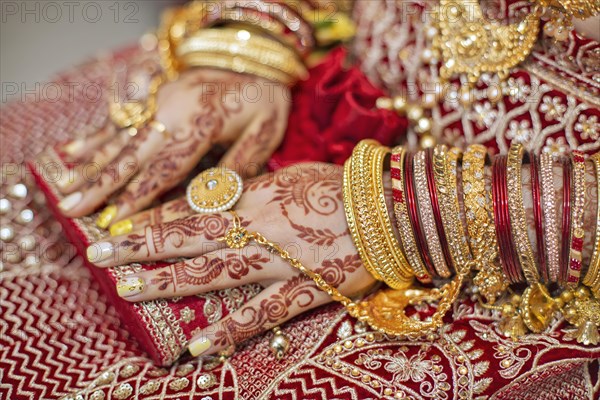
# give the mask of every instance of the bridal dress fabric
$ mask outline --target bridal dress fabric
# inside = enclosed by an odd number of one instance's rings
[[[270,331],[239,346],[235,354],[223,363],[184,356],[170,366],[159,366],[138,344],[135,333],[124,325],[119,315],[67,240],[24,164],[44,150],[71,138],[73,133],[92,132],[106,121],[107,110],[88,88],[108,89],[115,65],[139,59],[142,49],[131,48],[88,62],[58,76],[54,82],[66,91],[72,82],[80,83],[71,96],[30,98],[1,108],[0,151],[2,162],[1,242],[0,398],[7,399],[260,399],[593,399],[600,398],[599,346],[584,346],[569,338],[567,323],[556,318],[545,333],[527,335],[516,342],[501,335],[497,327],[500,313],[480,307],[475,298],[465,295],[446,316],[444,328],[432,340],[404,341],[384,336],[355,321],[338,305],[323,306],[280,327],[291,343],[285,358],[277,360],[269,349]],[[295,88],[293,109],[285,142],[268,164],[273,168],[308,159],[342,163],[356,142],[370,135],[387,144],[399,139],[406,131],[406,121],[387,112],[372,110],[377,97],[410,79],[411,69],[391,56],[415,41],[415,31],[399,22],[401,9],[394,1],[366,1],[357,3],[358,38],[353,47],[359,67],[343,68],[344,51],[333,51],[313,72],[310,79]],[[449,140],[486,143],[493,151],[506,151],[508,141],[518,137],[531,149],[561,151],[572,147],[591,153],[599,149],[600,46],[594,42],[572,35],[567,42],[538,48],[523,67],[514,71],[508,81],[516,87],[498,105],[481,100],[466,114],[450,105],[439,107],[440,135]],[[171,322],[185,326],[191,314],[180,309]],[[423,318],[435,312],[429,305],[414,309]],[[228,290],[221,298],[239,299],[240,294]],[[228,310],[235,308],[235,300],[226,304]]]

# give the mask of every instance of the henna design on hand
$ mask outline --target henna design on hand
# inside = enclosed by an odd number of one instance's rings
[[[362,262],[358,253],[344,256],[344,259],[338,258],[331,260],[325,260],[320,268],[316,269],[315,272],[319,273],[325,280],[329,284],[335,287],[337,287],[345,281],[347,275],[352,273],[363,266]]]
[[[291,227],[295,230],[299,232],[297,236],[307,242],[313,244],[330,247],[334,244],[336,239],[345,236],[349,234],[348,229],[339,234],[334,233],[328,228],[316,229],[298,224],[293,222],[283,204],[280,205],[283,216],[287,219]]]
[[[194,215],[190,217],[165,224],[155,225],[150,228],[152,231],[152,238],[155,254],[159,254],[164,252],[165,243],[168,241],[173,247],[178,248],[183,246],[188,238],[203,236],[204,239],[211,240],[224,236],[229,226],[230,222],[219,215],[205,214],[200,215]]]
[[[240,315],[244,318],[245,322],[239,322],[229,316],[220,322],[222,329],[216,333],[215,344],[218,346],[229,346],[233,344],[239,344],[248,338],[256,335],[266,330],[269,326],[274,325],[283,319],[289,316],[289,307],[294,304],[302,308],[308,307],[314,302],[314,293],[318,290],[312,281],[306,281],[304,276],[298,275],[287,280],[285,285],[280,288],[279,292],[262,301],[257,308],[246,306],[240,310]]]

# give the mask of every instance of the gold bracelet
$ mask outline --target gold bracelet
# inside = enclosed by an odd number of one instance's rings
[[[406,280],[412,281],[412,272],[408,261],[399,242],[396,237],[387,207],[385,194],[383,184],[383,171],[385,158],[390,152],[390,148],[380,145],[374,147],[370,163],[371,175],[374,197],[372,201],[376,206],[377,213],[380,225],[383,227],[385,240],[384,244],[387,253],[392,255],[391,261],[395,267],[395,274]]]
[[[501,296],[508,285],[508,280],[499,264],[498,259],[499,250],[496,238],[494,221],[491,213],[492,208],[490,199],[485,187],[485,162],[487,155],[487,150],[483,145],[475,144],[469,146],[463,156],[462,170],[463,194],[470,248],[475,262],[475,266],[479,271],[473,280],[480,292],[490,304],[494,304],[496,299]]]
[[[521,268],[526,280],[530,285],[539,282],[539,274],[537,270],[533,253],[533,248],[527,232],[527,223],[522,192],[522,161],[524,153],[524,148],[522,144],[518,143],[513,143],[510,148],[507,160],[507,177],[508,199],[509,213],[513,239]]]
[[[558,219],[556,207],[556,199],[553,169],[554,160],[552,155],[547,153],[540,154],[541,186],[542,195],[544,220],[545,238],[549,280],[552,282],[558,281],[560,266],[560,255],[559,236]]]
[[[573,195],[573,203],[571,209],[571,225],[570,244],[566,286],[569,289],[575,289],[579,282],[582,266],[582,256],[584,237],[585,237],[584,220],[585,186],[585,158],[583,153],[573,150],[571,153],[573,169],[573,181],[572,185]]]
[[[473,263],[465,233],[466,232],[460,217],[460,207],[458,199],[457,184],[457,167],[460,151],[454,147],[449,151],[446,145],[437,145],[434,150],[434,175],[437,188],[443,227],[447,238],[453,264],[458,273],[468,271],[473,267]]]
[[[406,150],[401,145],[392,149],[392,156],[390,164],[390,168],[392,179],[392,190],[400,197],[394,200],[394,213],[396,220],[399,234],[404,252],[414,274],[420,282],[430,282],[431,278],[421,258],[409,217],[406,200],[406,194],[404,188],[404,166],[406,154]]]
[[[363,140],[355,147],[351,159],[347,161],[344,191],[344,203],[349,227],[354,241],[363,262],[374,277],[385,282],[392,288],[405,288],[411,284],[412,278],[408,265],[401,250],[392,244],[393,237],[388,237],[382,225],[378,224],[376,191],[373,185],[373,173],[370,169],[370,160],[376,148],[381,147],[375,140]]]
[[[414,173],[416,192],[423,228],[431,258],[437,273],[443,278],[447,278],[452,274],[444,258],[440,240],[436,227],[431,200],[428,189],[427,181],[426,160],[426,155],[425,151],[420,151],[416,153],[414,160]]]
[[[211,67],[241,73],[253,75],[269,80],[279,82],[286,85],[293,85],[296,81],[294,78],[278,70],[273,69],[258,62],[245,59],[241,57],[218,54],[200,53],[192,53],[181,58],[182,65],[189,67]]]
[[[223,28],[215,29],[203,29],[192,35],[181,43],[176,52],[177,56],[185,58],[189,53],[208,53],[227,54],[233,56],[239,56],[265,65],[285,73],[297,79],[303,79],[307,77],[308,73],[305,66],[294,51],[274,40],[249,31],[244,29]]]
[[[600,152],[599,152],[590,157],[595,167],[595,169],[597,188],[597,204],[595,241],[594,242],[593,252],[587,274],[584,279],[583,283],[591,288],[594,295],[598,298],[600,298]]]

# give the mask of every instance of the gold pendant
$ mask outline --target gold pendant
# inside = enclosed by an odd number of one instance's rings
[[[507,77],[510,69],[523,61],[530,53],[536,41],[539,30],[539,16],[537,12],[532,12],[519,23],[504,25],[487,21],[484,17],[478,0],[441,0],[438,12],[438,27],[440,34],[434,41],[434,45],[440,52],[444,61],[440,71],[440,78],[446,81],[458,74],[466,74],[470,83],[475,83],[482,73],[496,73],[502,78]]]
[[[412,338],[416,338],[432,334],[443,325],[443,318],[457,298],[464,279],[464,274],[459,274],[450,282],[439,289],[428,289],[410,288],[398,290],[390,289],[380,290],[371,297],[356,304],[354,308],[350,308],[350,314],[362,321],[367,323],[374,329],[386,334]],[[407,306],[423,302],[431,302],[439,300],[438,306],[436,311],[429,320],[423,321],[407,316],[405,310]]]
[[[600,325],[600,299],[592,297],[588,289],[584,287],[580,287],[575,292],[567,291],[562,293],[561,298],[565,303],[563,314],[568,322],[576,327],[568,333],[568,336],[573,337],[580,343],[587,345],[591,344],[596,346],[600,341],[600,335],[599,331]]]
[[[550,295],[546,287],[540,283],[536,283],[526,288],[523,293],[520,307],[523,320],[528,329],[535,333],[539,333],[545,330],[549,325],[557,306],[555,301]]]

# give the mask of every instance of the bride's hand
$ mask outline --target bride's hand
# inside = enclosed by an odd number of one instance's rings
[[[166,127],[166,134],[147,126],[133,137],[123,131],[119,132],[110,124],[83,143],[70,147],[73,157],[79,161],[69,177],[66,173],[60,186],[63,193],[72,195],[60,207],[68,217],[79,217],[93,212],[120,188],[124,188],[104,215],[101,226],[119,221],[147,207],[157,196],[173,187],[187,176],[205,154],[215,145],[221,145],[229,148],[219,163],[247,177],[255,175],[281,141],[284,133],[290,104],[288,87],[259,78],[227,71],[208,69],[195,69],[183,73],[177,81],[164,84],[158,91],[156,119]]]
[[[331,301],[330,297],[283,259],[253,242],[240,250],[228,249],[221,239],[232,225],[232,215],[228,212],[213,214],[193,214],[183,199],[164,204],[159,208],[133,216],[134,232],[128,235],[115,237],[109,241],[92,244],[88,249],[88,259],[99,267],[108,267],[133,262],[161,260],[176,257],[190,258],[165,267],[128,276],[117,285],[119,295],[133,302],[169,297],[193,295],[253,283],[261,283],[265,289],[234,313],[195,336],[190,343],[190,351],[194,355],[215,353],[284,322],[305,311]],[[374,284],[374,280],[363,266],[347,229],[342,196],[342,169],[338,166],[317,163],[297,165],[248,181],[241,199],[235,208],[242,224],[248,231],[261,233],[269,240],[278,244],[303,263],[308,268],[320,273],[329,284],[339,289],[342,294],[349,296],[365,291]]]

